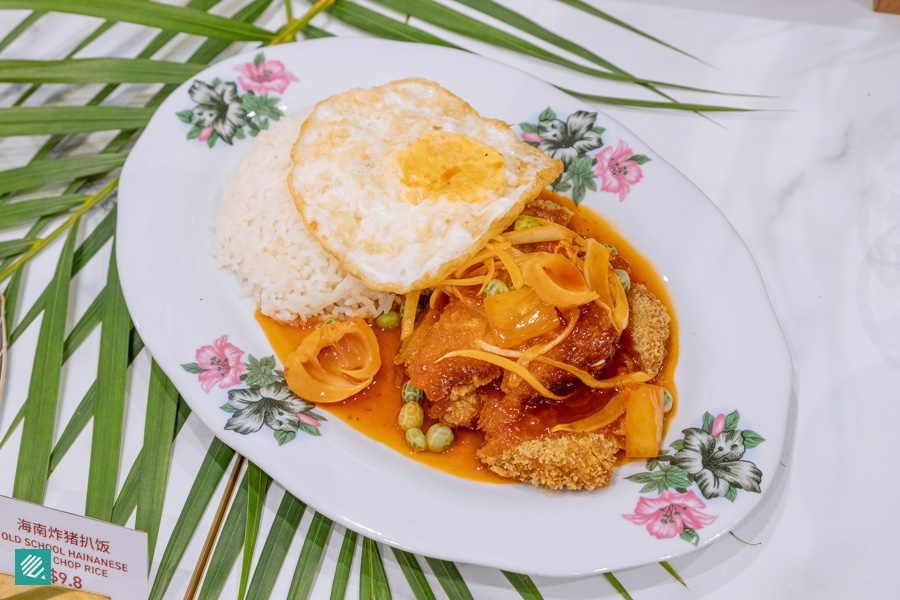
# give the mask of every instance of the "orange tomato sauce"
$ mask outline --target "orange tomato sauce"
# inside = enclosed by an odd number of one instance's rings
[[[441,453],[426,451],[413,453],[406,444],[404,433],[397,424],[397,417],[402,406],[401,389],[406,378],[401,367],[393,363],[400,346],[399,329],[385,330],[372,325],[379,343],[382,365],[371,384],[363,391],[341,402],[317,404],[317,408],[322,409],[367,436],[412,459],[457,476],[476,481],[495,483],[511,483],[515,481],[495,475],[477,459],[475,452],[485,438],[481,432],[462,428],[454,429],[455,441],[448,451]],[[674,372],[678,356],[678,328],[670,295],[664,282],[647,259],[638,253],[612,225],[594,212],[582,206],[577,207],[567,198],[545,191],[543,195],[571,209],[575,214],[569,227],[583,236],[613,244],[627,264],[632,281],[643,283],[667,308],[671,317],[668,353],[663,368],[652,383],[666,387],[673,395],[675,405],[665,418],[665,430],[677,404],[677,394],[674,382]],[[257,311],[256,318],[283,365],[304,338],[319,323],[311,323],[307,325],[286,323],[270,318]],[[583,386],[555,413],[563,423],[576,420],[599,410],[611,394],[609,390],[601,394],[602,400]],[[426,417],[422,430],[426,431],[433,422]]]

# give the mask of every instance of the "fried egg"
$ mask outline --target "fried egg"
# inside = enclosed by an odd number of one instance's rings
[[[524,206],[562,172],[562,163],[518,139],[512,129],[502,121],[481,117],[469,104],[437,84],[423,79],[407,79],[368,89],[356,88],[319,102],[304,123],[292,152],[293,167],[287,180],[297,208],[309,230],[316,236],[324,249],[337,258],[345,269],[373,289],[401,293],[437,284],[513,222]]]

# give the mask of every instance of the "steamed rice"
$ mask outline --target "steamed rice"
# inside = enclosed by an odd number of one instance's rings
[[[345,272],[336,258],[326,252],[306,227],[287,188],[287,179],[291,166],[290,152],[309,111],[301,111],[279,120],[270,130],[261,132],[243,158],[237,171],[228,176],[223,200],[215,227],[216,253],[221,265],[229,268],[241,277],[248,293],[255,297],[263,314],[284,321],[302,320],[329,315],[344,319],[355,315],[376,316],[390,309],[395,294],[368,289],[361,281]]]

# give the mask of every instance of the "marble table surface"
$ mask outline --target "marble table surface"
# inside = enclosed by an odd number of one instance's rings
[[[759,266],[790,345],[795,373],[794,429],[783,467],[761,507],[729,536],[704,549],[670,562],[687,582],[686,590],[656,564],[615,573],[633,598],[816,598],[889,597],[896,588],[895,566],[900,523],[893,513],[900,486],[890,467],[900,413],[900,41],[900,16],[873,13],[867,0],[589,0],[594,4],[706,60],[712,67],[638,40],[552,0],[508,2],[541,24],[644,76],[716,89],[778,96],[771,100],[677,94],[680,100],[738,104],[766,110],[752,113],[718,114],[706,119],[693,114],[601,106],[701,188],[745,240]],[[167,539],[212,433],[192,417],[177,441],[159,544]],[[47,504],[75,512],[83,511],[89,441],[83,435],[50,481]],[[460,44],[526,69],[561,86],[599,94],[639,95],[631,90],[465,40]],[[37,327],[32,327],[12,351],[9,380],[0,412],[0,431],[5,431],[25,397]],[[572,579],[534,578],[544,598],[564,600],[619,597],[602,575]],[[459,565],[475,598],[519,598],[497,570]],[[75,315],[104,284],[106,260],[95,260],[94,268],[76,279]],[[67,368],[60,411],[67,417],[96,374]],[[55,261],[52,248],[30,270],[21,304],[28,305],[42,288]],[[62,20],[48,19],[37,34],[48,58],[67,51]],[[31,141],[16,139],[0,140],[0,167],[23,164],[34,149]],[[0,495],[12,493],[17,438],[0,451]],[[408,589],[390,552],[384,554],[388,575],[398,598]],[[130,385],[147,387],[150,358],[144,352],[137,361]],[[191,573],[187,565],[177,573],[167,597],[182,598]],[[143,408],[128,411],[126,437],[139,441]],[[270,525],[282,491],[276,486],[266,501],[262,535]],[[36,58],[33,49],[17,43],[2,58]],[[289,586],[289,568],[285,568],[271,597],[284,598]],[[337,544],[330,544],[321,572],[332,573],[337,556]],[[328,597],[330,577],[324,576],[313,590],[313,598]],[[326,16],[314,22],[339,34],[346,30]],[[303,540],[299,535],[285,562],[294,565]],[[271,10],[258,23],[279,23],[284,13]],[[223,597],[233,597],[238,585],[234,572]],[[187,553],[197,555],[203,540],[195,538]],[[16,96],[0,92],[0,105],[7,106]],[[86,352],[95,352],[100,338],[89,339]],[[129,461],[138,450],[135,446],[123,449]],[[429,571],[428,577],[439,596],[443,593]],[[128,26],[122,26],[123,44],[128,44]],[[0,23],[0,35],[15,24]],[[84,363],[96,365],[96,353]]]

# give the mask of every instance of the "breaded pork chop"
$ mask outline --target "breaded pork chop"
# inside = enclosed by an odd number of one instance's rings
[[[484,336],[488,324],[484,312],[457,298],[452,298],[441,312],[428,313],[410,340],[407,349],[397,358],[405,364],[411,385],[422,390],[429,401],[429,416],[451,426],[473,427],[476,423],[480,404],[475,389],[501,376],[501,369],[484,361],[462,357],[454,357],[438,362],[441,357],[452,351],[478,348],[476,341]]]
[[[599,433],[560,432],[558,436],[527,439],[514,446],[501,447],[497,444],[487,444],[478,450],[477,456],[497,474],[550,489],[592,489],[609,484],[618,451],[623,447],[620,438]]]
[[[538,431],[517,425],[520,419],[532,421],[539,420],[529,411],[540,411],[540,407],[526,406],[528,400],[520,394],[505,394],[498,390],[482,392],[482,409],[478,427],[485,432],[485,443],[477,452],[478,458],[497,474],[553,489],[591,489],[609,484],[617,453],[623,446],[623,438],[607,429],[591,433]],[[635,284],[629,292],[630,318],[626,331],[639,363],[634,366],[654,374],[658,373],[666,357],[669,334],[669,315],[660,301],[643,285]],[[552,380],[544,377],[541,382]]]
[[[670,333],[669,328],[670,317],[665,307],[659,299],[642,284],[634,284],[627,295],[630,310],[629,323],[626,329],[633,341],[633,346],[639,357],[642,369],[647,373],[657,374],[661,369],[667,353],[667,345]]]
[[[523,404],[495,389],[482,391],[483,406],[479,426],[485,433],[486,441],[477,451],[477,457],[496,474],[551,489],[591,489],[608,485],[610,480],[617,453],[623,446],[622,437],[606,431],[592,433],[535,431],[525,427],[512,426],[521,419],[540,420],[533,411],[541,411],[541,407],[530,406],[526,409]]]
[[[560,343],[545,354],[545,356],[594,373],[599,373],[605,363],[615,352],[619,335],[614,326],[607,310],[592,302],[579,306],[579,317],[571,333]],[[528,370],[546,387],[551,390],[558,385],[575,379],[574,375],[561,369],[536,361],[528,365]],[[508,373],[504,373],[502,388],[508,395],[521,401],[525,401],[538,396],[538,392],[519,378],[512,378]],[[546,336],[533,339],[515,349],[524,350],[536,344],[548,341]]]

